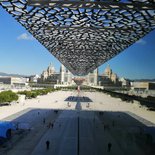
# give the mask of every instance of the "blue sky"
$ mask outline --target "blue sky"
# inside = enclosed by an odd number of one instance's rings
[[[0,72],[13,73],[28,75],[37,74],[41,74],[42,71],[47,68],[51,61],[54,65],[57,71],[59,71],[60,65],[59,61],[46,50],[37,40],[33,39],[29,33],[13,18],[4,10],[0,6]],[[143,38],[138,42],[128,48],[118,55],[99,67],[99,73],[103,73],[105,67],[109,64],[112,69],[119,77],[123,77],[133,79],[150,78],[155,78],[155,31],[153,31]]]

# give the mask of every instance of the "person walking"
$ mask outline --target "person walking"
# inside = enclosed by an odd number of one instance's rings
[[[43,118],[43,124],[45,124],[45,118]]]
[[[108,152],[112,151],[111,150],[112,145],[109,141],[108,146]]]
[[[46,150],[49,150],[49,147],[50,143],[47,139],[46,144]]]

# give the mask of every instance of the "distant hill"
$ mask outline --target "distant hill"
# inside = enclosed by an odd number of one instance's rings
[[[0,76],[9,76],[22,77],[29,77],[26,75],[22,75],[16,74],[12,74],[1,72],[0,71]]]
[[[136,79],[134,80],[131,81],[140,82],[155,82],[155,79]]]

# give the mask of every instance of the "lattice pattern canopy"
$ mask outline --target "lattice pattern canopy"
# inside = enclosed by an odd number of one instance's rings
[[[75,75],[85,75],[118,54],[144,36],[155,28],[155,0],[82,0],[84,1],[76,0],[14,0],[1,0],[0,5],[9,13],[23,26],[43,45],[63,64]]]

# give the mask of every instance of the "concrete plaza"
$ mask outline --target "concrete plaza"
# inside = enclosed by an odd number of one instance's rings
[[[30,129],[17,134],[13,134],[12,139],[8,142],[4,148],[0,148],[0,154],[3,155],[71,155],[123,155],[127,154],[138,155],[154,155],[154,145],[145,132],[144,128],[154,127],[155,121],[155,112],[148,111],[147,108],[141,106],[137,103],[130,103],[124,102],[119,99],[113,98],[105,94],[97,92],[81,92],[79,97],[77,96],[77,92],[65,91],[57,91],[44,96],[40,96],[35,99],[29,99],[22,103],[14,104],[7,107],[0,107],[0,119],[2,120],[29,124]],[[50,142],[49,149],[46,149],[46,143],[47,139]],[[111,147],[108,151],[108,143],[111,143]],[[89,102],[86,101],[90,98]],[[84,96],[88,98],[83,98]]]

